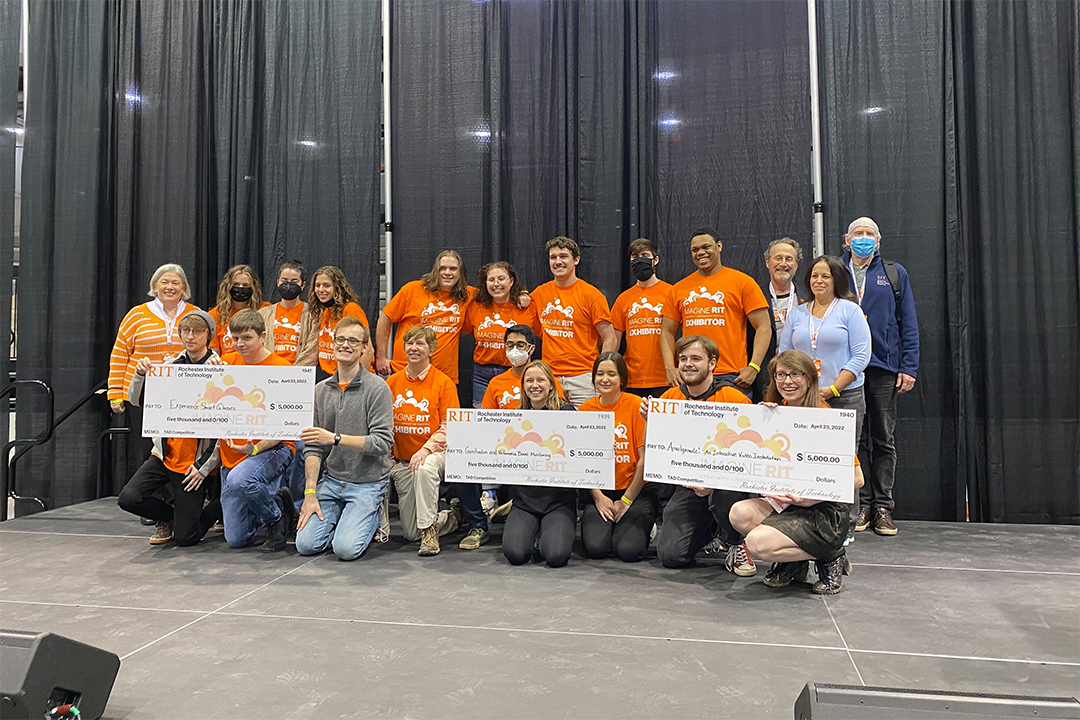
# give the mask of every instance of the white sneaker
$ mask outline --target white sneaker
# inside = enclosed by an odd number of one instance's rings
[[[482,510],[486,516],[490,516],[493,511],[498,507],[497,501],[485,492],[481,494],[480,502]]]
[[[375,534],[374,538],[375,542],[382,543],[387,543],[390,539],[389,502],[388,495],[383,498],[380,507],[380,522],[379,527]]]

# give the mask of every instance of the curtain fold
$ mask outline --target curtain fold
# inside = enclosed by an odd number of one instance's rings
[[[297,256],[312,269],[328,263],[342,267],[369,315],[376,313],[379,294],[381,5],[378,0],[244,1],[207,0],[179,3],[156,0],[54,3],[35,0],[31,4],[30,101],[25,180],[23,273],[35,280],[20,287],[20,377],[44,379],[54,387],[59,413],[106,376],[109,352],[119,321],[131,306],[143,302],[151,272],[164,262],[178,262],[187,270],[196,306],[213,307],[219,278],[228,267],[241,261],[255,266],[271,303],[278,264]],[[29,452],[18,470],[26,485],[53,507],[95,497],[98,434],[109,420],[101,402],[83,409],[86,419],[65,424],[50,447]],[[127,450],[113,479],[120,485],[141,459]],[[39,427],[32,407],[20,405],[19,426]]]
[[[14,256],[15,192],[15,153],[17,136],[15,132],[18,96],[20,30],[21,26],[21,3],[17,0],[0,0],[0,320],[5,348],[0,359],[0,385],[8,385],[10,343],[12,339],[12,297],[11,293]],[[5,396],[0,421],[0,435],[7,443],[9,415]]]

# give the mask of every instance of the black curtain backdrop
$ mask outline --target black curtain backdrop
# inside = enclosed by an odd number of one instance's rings
[[[4,348],[0,358],[0,386],[8,385],[9,358],[12,324],[11,292],[13,267],[15,191],[15,158],[16,134],[7,128],[15,128],[18,96],[19,52],[21,20],[21,3],[17,0],[0,0],[0,319]],[[5,396],[0,412],[0,436],[5,444],[9,435],[9,422],[8,401]]]
[[[1078,351],[1078,156],[1080,65],[1076,3],[939,2],[935,0],[892,0],[888,3],[818,2],[823,106],[827,251],[839,253],[848,222],[862,215],[872,215],[883,230],[882,255],[908,268],[919,314],[921,362],[915,391],[899,400],[897,504],[898,517],[964,520],[968,508],[972,520],[1023,522],[1077,522],[1080,517],[1080,428],[1080,386],[1073,368]]]
[[[44,379],[53,386],[61,412],[107,375],[109,352],[120,320],[130,307],[143,301],[152,270],[165,262],[178,262],[187,270],[197,306],[212,307],[221,273],[237,261],[251,263],[271,288],[279,262],[297,255],[312,269],[324,264],[339,264],[355,287],[368,314],[376,312],[379,293],[379,206],[381,15],[379,0],[167,2],[160,0],[55,3],[36,0],[31,3],[30,99],[24,172],[23,276],[33,280],[20,285],[20,377]],[[32,451],[20,466],[21,489],[43,497],[51,507],[95,497],[98,434],[108,421],[102,398],[60,429],[50,446]],[[34,406],[19,405],[19,427],[41,427]],[[129,453],[114,479],[119,484],[141,459]]]

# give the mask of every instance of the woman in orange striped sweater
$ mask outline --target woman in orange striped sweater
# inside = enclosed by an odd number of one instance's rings
[[[238,264],[228,269],[220,282],[216,299],[216,305],[208,312],[218,325],[215,337],[211,339],[210,348],[216,351],[222,356],[235,351],[233,341],[228,329],[229,322],[233,315],[243,309],[258,310],[267,304],[263,302],[261,285],[252,268],[245,264]]]
[[[185,302],[190,298],[190,288],[183,268],[176,264],[164,264],[155,271],[150,282],[148,294],[153,300],[137,306],[128,312],[121,323],[111,354],[108,387],[108,397],[114,413],[124,412],[130,384],[139,359],[145,357],[155,364],[169,362],[185,350],[178,334],[176,323],[189,309],[197,309]]]

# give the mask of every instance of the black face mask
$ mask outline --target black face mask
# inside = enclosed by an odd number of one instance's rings
[[[644,282],[651,278],[654,274],[653,258],[639,257],[632,260],[630,264],[632,274],[639,281]]]
[[[291,281],[287,281],[278,285],[278,292],[281,298],[288,301],[291,301],[299,297],[301,293],[301,288],[298,283]]]
[[[233,286],[230,290],[230,297],[237,302],[247,302],[253,295],[253,288],[249,286]]]
[[[326,308],[333,308],[336,302],[334,297],[332,297],[326,301],[320,301],[322,305]]]

